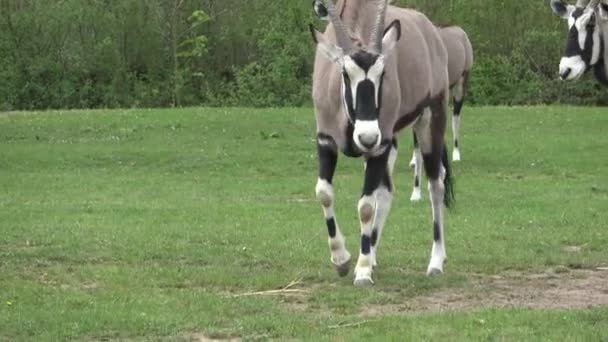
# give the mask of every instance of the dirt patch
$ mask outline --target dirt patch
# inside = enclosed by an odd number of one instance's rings
[[[212,338],[202,334],[191,334],[193,335],[186,336],[183,341],[194,342],[237,342],[242,340],[240,339],[235,338],[225,339]]]
[[[565,309],[579,309],[608,306],[608,271],[601,269],[596,270],[575,270],[568,272],[559,272],[551,271],[541,274],[527,274],[511,272],[493,276],[481,275],[471,276],[472,280],[463,288],[456,288],[441,289],[424,296],[409,298],[404,304],[370,305],[360,315],[365,317],[391,314],[432,313],[472,311],[491,308]]]

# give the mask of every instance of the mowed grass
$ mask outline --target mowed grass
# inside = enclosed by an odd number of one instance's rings
[[[463,161],[453,165],[456,177],[456,206],[446,217],[448,262],[443,277],[430,279],[425,276],[432,239],[431,216],[426,189],[423,202],[411,205],[410,132],[402,134],[395,181],[397,193],[381,244],[376,284],[372,289],[353,288],[351,275],[340,279],[331,267],[322,209],[313,196],[317,173],[314,117],[311,109],[214,109],[79,111],[0,114],[0,340],[187,340],[199,338],[289,339],[500,340],[608,340],[608,308],[561,310],[528,310],[521,308],[495,308],[447,312],[425,311],[397,312],[389,308],[444,289],[468,289],[474,276],[491,276],[506,272],[541,273],[549,269],[590,269],[608,265],[608,112],[601,108],[549,107],[464,108],[461,145]],[[362,184],[362,161],[340,156],[336,178],[337,216],[353,257],[357,255],[359,236],[356,206]],[[300,295],[238,295],[281,288],[296,280]]]

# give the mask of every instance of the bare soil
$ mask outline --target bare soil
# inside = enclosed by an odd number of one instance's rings
[[[492,276],[482,275],[474,275],[472,281],[464,288],[446,288],[435,291],[429,294],[408,299],[406,303],[368,306],[361,312],[361,316],[373,316],[391,314],[411,314],[453,312],[474,311],[491,308],[563,309],[581,309],[608,306],[608,270],[599,269],[597,270],[571,270],[567,272],[559,272],[551,271],[540,274],[527,274],[512,272]]]

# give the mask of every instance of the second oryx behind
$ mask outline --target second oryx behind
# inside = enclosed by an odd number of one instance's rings
[[[450,89],[453,100],[452,131],[453,135],[453,144],[452,161],[460,161],[461,156],[459,136],[461,112],[466,95],[468,91],[470,73],[473,66],[473,50],[472,45],[465,31],[461,28],[457,26],[448,26],[440,28],[440,33],[448,53],[448,66]],[[414,131],[413,137],[414,143],[414,150],[412,158],[409,165],[414,168],[414,185],[410,201],[419,201],[421,198],[420,179],[422,166],[422,156],[419,150],[417,138]]]

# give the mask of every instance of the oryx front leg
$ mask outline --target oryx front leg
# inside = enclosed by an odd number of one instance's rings
[[[344,236],[340,230],[335,216],[334,205],[334,194],[332,181],[337,162],[337,148],[334,140],[330,137],[320,133],[317,138],[319,165],[319,176],[315,190],[317,198],[321,202],[328,231],[328,240],[331,256],[331,260],[340,276],[346,276],[349,272],[351,256],[346,248]]]
[[[417,139],[415,131],[413,134],[414,142],[413,160],[414,170],[414,183],[412,193],[409,201],[415,202],[420,201],[422,197],[421,194],[420,181],[421,183],[421,173],[423,161],[422,155]]]
[[[358,210],[361,229],[361,246],[360,253],[355,271],[355,277],[354,284],[357,286],[371,286],[373,283],[372,275],[374,266],[376,262],[376,250],[383,228],[383,226],[389,213],[392,200],[392,187],[389,167],[389,156],[393,153],[396,159],[396,148],[387,147],[385,152],[381,155],[377,157],[371,157],[366,162],[365,178],[363,192],[358,204]]]
[[[452,88],[453,98],[453,107],[454,105],[452,120],[453,142],[454,145],[452,155],[452,161],[460,161],[461,157],[459,147],[459,142],[460,116],[463,105],[464,99],[464,91],[463,84],[464,80],[462,79]]]
[[[443,136],[445,129],[441,130],[441,125],[431,120],[441,120],[437,117],[431,118],[430,112],[425,112],[420,124],[415,128],[419,142],[425,169],[428,179],[428,185],[432,207],[433,227],[433,243],[430,262],[427,269],[427,274],[431,275],[443,273],[443,266],[447,257],[445,249],[443,211],[445,195],[445,190],[444,179],[446,171],[442,163],[443,152],[445,154]],[[445,116],[444,118],[444,127],[445,125]]]

